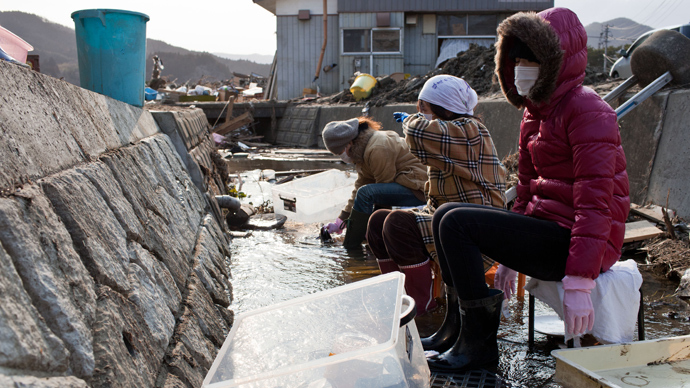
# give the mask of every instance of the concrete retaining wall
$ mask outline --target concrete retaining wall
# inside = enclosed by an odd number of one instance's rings
[[[642,104],[621,121],[621,133],[629,130],[634,133],[649,132],[654,134],[649,142],[640,144],[640,148],[655,150],[644,171],[649,178],[645,185],[646,191],[640,190],[644,195],[639,197],[645,202],[649,201],[665,207],[668,195],[668,207],[677,211],[678,215],[686,220],[690,220],[690,153],[690,90],[685,89],[667,92],[657,96],[653,100]],[[648,128],[641,128],[639,123],[648,113],[652,112],[663,109],[663,115],[657,124]],[[626,156],[631,157],[631,153],[626,147]]]
[[[0,111],[0,190],[0,339],[0,386],[63,387],[199,387],[234,320],[229,307],[232,293],[228,278],[229,244],[212,209],[211,194],[203,192],[203,156],[189,156],[187,149],[202,154],[209,140],[197,124],[203,119],[196,111],[182,112],[174,120],[189,124],[187,135],[179,136],[178,128],[161,130],[149,112],[40,74],[0,61],[0,88],[4,89]],[[195,178],[193,161],[198,161]]]

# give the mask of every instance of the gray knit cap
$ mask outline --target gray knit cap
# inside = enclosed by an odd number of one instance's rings
[[[345,149],[347,144],[358,136],[359,130],[359,120],[356,118],[345,121],[334,121],[327,123],[322,132],[322,138],[327,149],[335,155],[340,155]]]

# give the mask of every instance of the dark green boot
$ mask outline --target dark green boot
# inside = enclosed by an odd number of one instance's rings
[[[371,214],[362,213],[353,209],[352,209],[348,220],[347,221],[346,235],[342,246],[347,249],[361,249],[361,244],[365,239],[368,222]]]

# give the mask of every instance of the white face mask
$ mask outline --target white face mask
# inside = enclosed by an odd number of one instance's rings
[[[339,156],[343,162],[348,163],[346,164],[351,164],[353,163],[352,159],[349,155],[348,156],[346,151],[343,151]]]
[[[423,117],[424,116],[426,120],[431,121],[433,120],[432,115],[430,114],[423,113]]]
[[[526,96],[535,83],[538,77],[539,71],[539,67],[525,66],[515,66],[515,79],[514,83],[517,89],[518,94],[522,96]]]

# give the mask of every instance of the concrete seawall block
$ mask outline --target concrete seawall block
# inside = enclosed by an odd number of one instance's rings
[[[182,111],[150,111],[153,117],[162,131],[170,138],[175,149],[180,156],[183,163],[192,180],[199,190],[204,191],[204,178],[195,158],[190,157],[194,149],[198,147],[205,139],[209,137],[209,125],[203,110],[199,109],[189,109]]]
[[[130,289],[126,296],[137,307],[148,327],[151,334],[152,345],[156,349],[163,349],[167,348],[175,326],[175,318],[165,302],[164,295],[156,284],[155,279],[151,277],[136,263],[129,263],[129,269],[128,278]]]
[[[45,75],[24,69],[3,61],[0,65],[0,85],[4,91],[3,102],[0,106],[0,142],[9,146],[0,148],[0,158],[2,165],[0,172],[0,190],[10,190],[16,185],[61,171],[96,157],[105,152],[134,142],[159,132],[158,127],[150,114],[143,110]]]
[[[194,250],[194,271],[211,297],[214,303],[227,308],[230,304],[229,294],[227,289],[228,279],[228,274],[225,268],[225,256],[222,251],[218,250],[218,246],[213,237],[206,228],[201,228],[197,244]]]
[[[43,189],[53,205],[56,212],[67,228],[73,241],[76,249],[90,273],[97,283],[106,285],[122,293],[129,291],[127,276],[129,261],[126,240],[126,234],[103,198],[85,176],[73,170],[69,170],[44,179],[40,182]]]
[[[94,327],[94,353],[96,361],[96,366],[94,374],[90,381],[93,387],[152,387],[156,379],[164,350],[153,345],[153,337],[142,315],[136,306],[122,295],[106,286],[100,286],[97,292],[98,298],[97,303],[98,307]]]
[[[57,377],[43,378],[32,376],[0,376],[0,386],[5,387],[20,387],[43,388],[89,388],[88,384],[83,380],[72,376],[64,377]]]
[[[180,308],[182,296],[179,290],[175,285],[175,281],[172,275],[166,266],[154,257],[153,254],[144,248],[139,244],[135,242],[130,242],[129,249],[131,256],[130,261],[139,265],[156,287],[158,295],[168,308],[170,312],[173,316],[177,314]]]
[[[50,203],[38,186],[30,186],[23,189],[18,197],[0,199],[0,241],[7,251],[22,280],[16,284],[22,284],[31,299],[32,303],[53,332],[59,337],[70,352],[70,367],[79,377],[89,377],[93,372],[94,364],[91,329],[96,309],[96,299],[94,282],[73,247],[73,241],[65,227],[53,211]],[[2,292],[3,297],[15,294]],[[27,335],[32,330],[27,329]]]
[[[0,270],[3,276],[0,282],[0,291],[3,296],[3,301],[0,305],[0,336],[3,340],[0,344],[0,367],[23,370],[41,370],[56,373],[65,372],[68,368],[68,352],[61,340],[52,333],[31,303],[30,299],[21,286],[22,281],[15,269],[9,256],[0,245]]]

